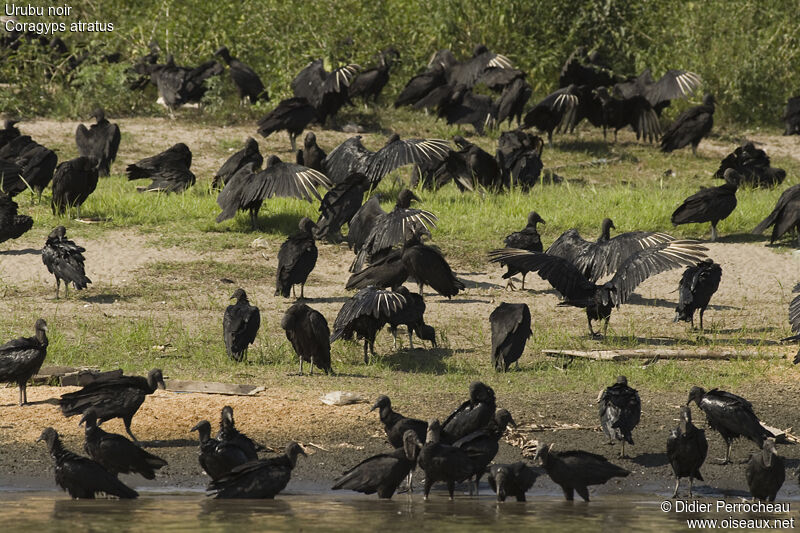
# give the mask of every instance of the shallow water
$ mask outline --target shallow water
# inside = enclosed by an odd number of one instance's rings
[[[635,495],[631,496],[599,495],[590,502],[566,502],[557,495],[530,495],[527,503],[512,501],[498,504],[490,493],[476,498],[458,495],[451,503],[445,493],[435,492],[426,503],[420,495],[396,495],[391,501],[379,501],[376,497],[344,492],[286,492],[273,501],[251,500],[213,500],[198,492],[161,492],[142,490],[139,500],[71,500],[63,492],[0,490],[0,523],[6,531],[103,531],[146,532],[185,531],[338,531],[396,531],[400,530],[449,531],[590,531],[611,530],[644,531],[688,531],[686,519],[770,519],[797,516],[795,508],[788,514],[750,513],[677,513],[660,511],[662,496]],[[741,498],[728,498],[728,502],[741,502]],[[703,498],[703,502],[715,503],[715,499]]]

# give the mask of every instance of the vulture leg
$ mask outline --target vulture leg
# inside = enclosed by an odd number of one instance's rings
[[[25,405],[27,402],[27,398],[26,389],[27,383],[25,382],[20,384],[19,390],[20,402],[20,406]]]
[[[524,283],[525,285],[525,279],[527,272],[523,272],[522,275],[522,279],[521,290],[524,290],[525,288]]]
[[[573,501],[574,499],[574,493],[573,488],[569,487],[562,487],[562,489],[564,493],[565,499],[568,501]]]
[[[605,337],[607,335],[607,331],[610,318],[611,317],[606,317],[604,320],[603,330],[603,334],[601,334]]]
[[[414,350],[413,340],[412,329],[410,326],[407,326],[408,330],[409,344],[409,348],[410,350]]]
[[[676,482],[673,494],[671,498],[673,499],[677,498],[680,480],[680,478],[676,476]],[[690,488],[691,486],[691,476],[690,478]],[[691,488],[690,490],[690,498],[691,496]]]
[[[621,442],[622,444],[622,448],[620,456],[620,458],[627,458],[626,454],[625,453],[625,442],[624,438]]]
[[[580,487],[575,487],[575,491],[580,495],[583,500],[587,502],[590,501],[589,495],[588,488],[587,486],[584,486]]]
[[[693,477],[691,476],[689,476],[689,498],[693,497],[692,496],[693,488]]]
[[[289,137],[291,145],[291,149],[293,153],[297,151],[296,146],[296,134],[289,132]]]
[[[132,415],[128,417],[123,418],[123,420],[126,431],[131,437],[133,441],[139,443],[138,439],[134,436],[130,428],[131,424]]]
[[[452,501],[454,498],[455,481],[449,480],[447,483],[448,488],[449,498]]]
[[[291,286],[292,297],[296,298],[295,286],[293,283]]]
[[[390,330],[393,337],[393,350],[396,351],[397,349],[397,330],[393,328],[390,329],[392,330]]]
[[[430,490],[433,484],[433,482],[426,475],[424,486],[424,500],[427,500],[429,495]]]
[[[423,300],[424,300],[424,294],[423,289],[424,285],[422,282],[418,282],[419,289],[419,293]]]
[[[314,361],[314,359],[312,355],[310,362],[310,368],[309,375],[313,375]]]
[[[300,364],[299,375],[303,376],[303,364],[304,362],[302,357],[300,357]]]
[[[547,132],[548,138],[548,146],[551,147],[553,146],[552,135],[552,130],[551,130]]]
[[[60,298],[59,297],[59,295],[60,281],[58,277],[56,277],[56,284],[57,282],[56,289],[56,299]]]
[[[511,278],[509,278],[506,285],[505,290],[509,290],[513,291],[516,290],[516,289]]]
[[[716,221],[713,221],[711,227],[711,241],[714,242],[718,239],[718,235],[716,227]]]
[[[701,307],[699,316],[700,318],[700,328],[701,332],[704,330],[703,325],[703,316],[705,309],[706,308],[702,308]]]
[[[590,318],[587,313],[587,320],[589,328],[590,333],[590,337],[595,338],[596,338],[600,335],[594,331],[592,327],[591,318]]]
[[[257,229],[257,210],[253,209],[250,209],[250,213],[251,227],[252,231]]]
[[[306,299],[304,297],[304,286],[305,282],[304,282],[302,283],[301,284],[301,292],[300,299],[302,300]]]
[[[369,364],[368,350],[368,340],[364,338],[364,362],[365,364]]]
[[[65,298],[68,298],[68,292],[69,282],[67,281],[65,281]]]

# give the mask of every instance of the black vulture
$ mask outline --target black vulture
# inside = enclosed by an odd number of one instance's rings
[[[15,125],[20,122],[18,120],[6,119],[3,124],[3,128],[0,132],[0,148],[2,148],[7,144],[17,137],[21,136],[21,132]]]
[[[209,483],[208,489],[216,498],[223,499],[234,498],[257,499],[271,499],[285,488],[290,480],[292,471],[296,464],[298,455],[307,455],[299,444],[293,442],[286,446],[284,455],[272,458],[252,461],[235,467],[229,472]]]
[[[490,486],[496,493],[498,502],[504,501],[507,497],[511,496],[516,498],[518,502],[525,502],[526,498],[525,494],[533,485],[539,474],[523,462],[518,462],[511,464],[494,464],[487,468],[487,478]]]
[[[689,71],[673,69],[668,71],[657,81],[653,79],[651,70],[647,68],[638,76],[629,78],[628,80],[616,83],[613,87],[614,93],[624,98],[629,98],[637,96],[645,98],[653,108],[656,113],[660,115],[662,110],[670,105],[671,100],[690,96],[703,83],[699,75]]]
[[[52,186],[52,192],[51,209],[54,215],[61,215],[75,208],[77,212],[77,217],[80,218],[80,207],[97,187],[98,179],[97,161],[89,157],[82,156],[59,164],[53,177]]]
[[[21,135],[13,138],[0,149],[0,159],[14,160],[21,155],[30,147],[37,144],[29,135]]]
[[[425,323],[424,318],[426,307],[424,300],[420,294],[411,293],[407,288],[402,286],[393,288],[393,292],[401,295],[406,299],[406,304],[388,317],[388,327],[394,339],[394,347],[396,350],[397,344],[397,329],[401,324],[406,326],[409,339],[409,345],[410,349],[414,349],[413,340],[413,332],[417,335],[419,339],[431,342],[433,348],[437,347],[435,329],[431,326]]]
[[[68,493],[73,498],[94,499],[96,494],[101,493],[127,499],[138,498],[138,493],[124,484],[95,461],[75,454],[66,449],[61,442],[58,433],[53,428],[49,427],[44,429],[37,442],[44,441],[54,462],[56,484]]]
[[[211,185],[213,189],[222,189],[227,183],[238,171],[249,163],[253,163],[253,170],[259,170],[263,162],[263,157],[260,153],[258,144],[256,140],[249,137],[246,141],[243,149],[233,154],[220,168],[214,177]]]
[[[92,282],[85,274],[84,263],[85,259],[83,255],[85,248],[79,246],[73,241],[66,238],[66,230],[64,226],[58,226],[51,231],[42,250],[42,260],[49,272],[55,276],[57,284],[56,298],[58,298],[61,279],[65,281],[65,296],[68,296],[68,287],[71,282],[76,290],[83,290]]]
[[[604,86],[595,91],[601,103],[602,111],[604,141],[606,137],[607,128],[614,128],[614,140],[616,144],[618,130],[630,126],[636,134],[636,139],[651,142],[659,138],[661,131],[658,116],[651,105],[645,97],[638,95],[620,98],[611,96]]]
[[[709,258],[694,265],[688,267],[684,272],[678,285],[679,299],[674,322],[682,321],[691,322],[694,329],[694,314],[696,310],[700,309],[700,330],[703,331],[703,316],[712,296],[718,289],[722,274],[721,266]]]
[[[50,183],[53,179],[54,174],[58,161],[57,155],[51,150],[33,141],[24,147],[22,151],[15,157],[14,161],[22,170],[21,175],[22,179],[27,183],[38,196],[39,201],[41,201],[41,195],[43,191]]]
[[[236,447],[240,449],[248,461],[258,460],[257,452],[265,450],[264,446],[256,443],[247,436],[236,429],[234,420],[232,407],[228,406],[224,406],[221,411],[220,424],[220,429],[216,437],[219,442]]]
[[[751,454],[746,471],[746,478],[751,495],[760,500],[774,501],[785,479],[785,470],[784,459],[777,454],[774,438],[769,438],[764,441],[761,451]]]
[[[317,59],[310,63],[298,73],[291,83],[291,87],[295,97],[304,98],[314,107],[319,124],[324,125],[329,117],[334,117],[344,105],[349,102],[349,87],[352,80],[360,68],[357,64],[349,64],[336,69],[330,73],[325,70],[322,59]]]
[[[417,443],[419,439],[413,430],[407,430],[403,436],[402,445],[390,453],[383,453],[367,458],[354,467],[343,473],[341,477],[335,481],[332,490],[352,490],[366,494],[377,493],[380,499],[390,499],[393,495],[402,481],[408,478],[416,465],[418,452]]]
[[[627,477],[631,472],[609,462],[605,457],[585,451],[578,450],[559,452],[552,451],[553,444],[537,443],[534,462],[542,466],[552,481],[560,486],[567,501],[573,501],[575,491],[585,501],[589,501],[588,486],[604,484],[614,477]]]
[[[496,403],[494,390],[489,386],[479,381],[473,381],[469,387],[469,399],[464,402],[448,416],[442,425],[442,440],[446,443],[453,443],[475,431],[486,428],[495,416]]]
[[[526,304],[522,303],[513,304],[507,303],[502,303],[493,310],[489,317],[492,335],[492,360],[494,368],[498,371],[507,371],[510,365],[516,362],[518,368],[518,361],[524,350],[528,338],[532,335],[530,310]]]
[[[320,215],[315,225],[314,234],[315,238],[335,243],[341,242],[344,238],[341,234],[341,227],[352,219],[361,207],[364,194],[369,188],[370,184],[368,179],[363,173],[353,173],[344,181],[333,186],[322,199],[319,209]]]
[[[371,202],[366,202],[351,220],[347,239],[356,255],[350,269],[352,273],[360,271],[364,265],[381,257],[391,250],[395,245],[403,243],[407,236],[407,232],[409,228],[418,232],[429,234],[429,227],[435,227],[437,218],[434,214],[424,210],[410,208],[411,202],[420,200],[414,193],[407,189],[403,189],[399,194],[394,209],[388,213],[384,212],[377,201]]]
[[[150,185],[139,190],[147,192],[159,191],[168,192],[181,192],[194,185],[196,180],[195,176],[190,170],[192,159],[192,154],[189,148],[183,143],[179,143],[157,155],[143,159],[134,164],[128,165],[126,169],[128,180],[147,179],[153,180]]]
[[[206,92],[205,81],[211,77],[222,74],[224,67],[219,63],[213,60],[208,61],[194,68],[189,67],[177,66],[172,55],[167,55],[166,64],[156,69],[151,69],[151,77],[158,87],[158,91],[171,115],[173,110],[189,102],[199,102]]]
[[[223,318],[223,338],[228,356],[235,361],[240,362],[246,359],[249,345],[255,341],[261,321],[259,308],[250,304],[246,292],[240,288],[232,294],[231,299],[237,300],[235,304],[227,306]]]
[[[402,262],[409,276],[418,282],[420,296],[424,296],[423,287],[428,285],[439,294],[449,299],[465,289],[465,285],[455,276],[451,268],[442,254],[437,248],[421,243],[420,231],[412,230],[411,237],[407,239],[402,249]]]
[[[108,176],[110,171],[110,165],[116,159],[121,137],[118,125],[110,123],[105,117],[105,111],[101,108],[95,108],[92,113],[91,117],[96,119],[96,123],[91,125],[88,129],[82,124],[77,126],[75,137],[79,155],[92,158],[96,161],[96,166],[99,176]]]
[[[770,243],[773,243],[782,236],[793,229],[798,232],[798,246],[800,246],[800,184],[789,187],[783,192],[778,200],[774,209],[751,233],[760,234],[764,232],[769,226],[773,226]]]
[[[676,479],[675,489],[671,497],[676,499],[681,477],[689,477],[689,498],[692,497],[693,479],[704,480],[699,470],[706,458],[708,449],[708,443],[705,435],[705,431],[694,426],[691,420],[691,409],[687,406],[682,406],[679,426],[672,430],[667,440],[667,456]]]
[[[521,130],[505,131],[500,135],[495,157],[502,173],[503,186],[509,188],[520,186],[523,191],[528,190],[540,180],[543,168],[541,157],[545,142],[539,137]],[[550,178],[555,181],[555,177]]]
[[[531,211],[528,216],[526,226],[521,230],[507,235],[504,240],[506,247],[520,249],[533,252],[543,252],[543,247],[537,227],[538,223],[547,224],[536,211]],[[511,278],[518,273],[522,273],[522,282],[521,289],[524,290],[524,283],[527,271],[520,271],[501,263],[501,266],[507,266],[507,271],[502,277],[508,279],[507,288],[514,288],[513,282]]]
[[[289,237],[281,246],[278,253],[278,264],[276,274],[276,285],[275,294],[288,298],[291,293],[294,297],[294,286],[299,283],[301,287],[300,299],[304,299],[304,286],[317,261],[318,251],[314,238],[315,223],[307,217],[303,217],[298,224],[299,230]]]
[[[388,442],[395,448],[403,448],[405,441],[405,435],[409,430],[416,435],[420,442],[424,443],[426,439],[427,427],[427,422],[421,420],[406,417],[401,414],[394,411],[391,404],[391,400],[386,395],[380,395],[369,411],[379,410],[379,417],[386,433]]]
[[[786,176],[785,169],[771,167],[770,159],[764,150],[757,149],[752,142],[748,142],[738,147],[734,151],[723,159],[718,170],[714,174],[715,178],[724,179],[725,171],[729,168],[736,170],[741,176],[739,186],[749,185],[756,187],[772,187],[782,183]]]
[[[303,375],[303,361],[310,363],[310,374],[313,374],[313,367],[316,366],[327,374],[332,373],[330,351],[330,332],[327,321],[322,314],[303,303],[297,302],[286,311],[281,321],[281,328],[285,330],[285,333],[300,361],[300,368],[299,373]]]
[[[781,340],[784,341],[795,341],[800,340],[800,294],[799,294],[793,298],[789,306],[789,320],[792,331],[795,335]],[[800,363],[800,351],[798,351],[793,361],[794,365]],[[792,288],[794,293],[800,292],[800,282]]]
[[[324,161],[327,155],[325,151],[320,148],[317,144],[315,134],[312,132],[307,132],[304,138],[304,144],[303,149],[297,151],[297,163],[317,171],[324,173]]]
[[[0,193],[0,243],[4,242],[11,239],[17,239],[33,227],[33,218],[27,215],[18,215],[18,204],[9,197]]]
[[[504,262],[517,269],[537,272],[541,277],[549,282],[565,299],[563,305],[585,308],[591,337],[597,336],[591,325],[592,320],[604,320],[606,330],[612,309],[624,303],[639,284],[649,277],[671,269],[695,264],[706,257],[704,253],[706,249],[697,240],[674,240],[646,248],[630,255],[620,265],[612,279],[600,286],[588,280],[574,264],[567,259],[546,253],[528,252],[509,248],[490,251],[490,262]]]
[[[231,178],[217,198],[217,203],[222,210],[215,220],[219,222],[233,218],[238,210],[249,210],[252,228],[256,229],[258,213],[264,200],[274,197],[293,197],[312,202],[314,198],[321,200],[321,196],[317,190],[319,186],[329,188],[333,186],[325,175],[319,172],[297,164],[282,162],[278,156],[270,155],[263,170],[254,174],[253,164],[246,165]]]
[[[379,64],[375,67],[364,70],[358,73],[352,81],[349,88],[349,97],[361,97],[364,101],[365,107],[370,99],[375,105],[383,89],[389,81],[389,73],[394,60],[399,58],[399,53],[393,46],[379,52]]]
[[[465,124],[472,125],[478,135],[484,135],[487,127],[492,128],[496,125],[497,107],[491,96],[473,93],[471,89],[461,86],[456,86],[449,95],[443,95],[437,107],[437,117],[445,119],[448,125],[457,124]],[[420,101],[418,105],[425,101]]]
[[[615,439],[622,442],[622,450],[619,457],[625,458],[625,442],[633,445],[632,432],[639,422],[641,417],[641,402],[638,392],[629,386],[625,376],[618,376],[615,384],[602,391],[598,398],[600,423],[603,432],[612,444]]]
[[[448,490],[451,501],[454,496],[455,483],[467,480],[473,473],[473,467],[469,455],[465,451],[450,445],[440,442],[441,428],[438,419],[433,419],[428,422],[426,440],[423,446],[415,436],[416,445],[420,448],[418,459],[418,464],[425,474],[424,487],[424,499],[427,500],[432,486],[435,482],[443,481],[447,483]]]
[[[518,125],[522,123],[522,116],[525,105],[530,98],[533,92],[531,87],[522,77],[518,77],[505,87],[499,98],[495,103],[496,109],[496,119],[497,125],[507,120],[510,127],[512,120],[516,120]]]
[[[800,134],[800,96],[795,96],[788,99],[782,119],[785,124],[785,130],[783,135],[787,135]],[[2,146],[2,137],[0,137],[0,146]]]
[[[157,388],[165,388],[161,369],[151,369],[146,377],[134,376],[126,376],[103,378],[96,380],[77,391],[64,394],[60,398],[59,403],[62,413],[68,417],[83,413],[90,408],[95,409],[98,419],[98,424],[116,418],[122,418],[127,433],[137,442],[136,438],[132,433],[130,428],[133,417],[148,395],[154,393]]]
[[[27,404],[27,381],[38,372],[45,359],[49,342],[46,334],[47,330],[46,320],[39,318],[34,325],[35,336],[31,337],[23,337],[12,340],[0,346],[0,382],[12,383],[16,382],[19,388],[19,402],[20,406]]]
[[[152,69],[157,68],[157,63],[161,50],[157,41],[153,39],[148,43],[149,53],[139,58],[126,72],[129,76],[129,80],[128,87],[132,90],[144,90],[149,83],[156,84],[151,75]]]
[[[134,473],[142,475],[146,479],[153,480],[157,470],[167,465],[165,460],[148,452],[121,435],[106,432],[97,425],[97,412],[91,408],[84,412],[80,424],[85,424],[85,437],[84,450],[88,456],[114,475]]]
[[[335,148],[328,154],[323,163],[326,175],[335,183],[340,183],[349,177],[354,172],[364,173],[369,179],[372,186],[376,187],[383,177],[396,169],[409,164],[417,164],[432,160],[442,160],[447,154],[449,147],[447,141],[436,139],[400,139],[399,135],[393,133],[382,148],[375,152],[366,149],[361,142],[361,136],[355,136],[348,139]]]
[[[369,363],[368,349],[374,357],[374,343],[376,334],[388,321],[395,312],[406,304],[405,298],[399,294],[369,286],[361,290],[343,304],[335,320],[332,334],[330,338],[331,343],[340,338],[351,340],[355,334],[358,339],[364,339],[364,363]]]
[[[251,104],[255,104],[260,98],[263,101],[269,101],[269,97],[265,90],[262,80],[251,67],[236,58],[231,56],[227,47],[222,46],[214,53],[222,58],[229,67],[231,78],[237,89],[240,99],[244,102],[245,98],[248,98]]]
[[[717,187],[705,188],[687,198],[683,202],[673,213],[671,217],[672,224],[676,226],[682,224],[711,222],[711,241],[716,241],[718,235],[716,227],[719,221],[723,220],[731,214],[737,205],[736,193],[741,176],[734,170],[729,168],[725,172],[725,184]]]
[[[473,56],[469,59],[465,61],[450,65],[448,68],[448,82],[455,86],[461,85],[470,88],[478,82],[488,69],[494,68],[509,69],[513,69],[513,65],[509,59],[503,55],[491,52],[484,44],[478,44],[473,49]]]
[[[500,409],[495,412],[494,417],[486,427],[475,431],[454,442],[453,446],[466,452],[472,465],[472,477],[474,478],[476,494],[479,494],[479,483],[482,476],[499,451],[499,441],[504,434],[509,424],[513,427],[517,426],[509,412],[504,409]]]
[[[446,174],[455,179],[460,189],[462,185],[473,191],[475,183],[491,190],[499,190],[503,187],[502,171],[495,157],[476,145],[466,140],[460,134],[453,137],[455,144],[461,149],[457,151],[451,151],[443,162],[433,175],[436,185],[440,186],[449,181],[443,176]]]
[[[365,288],[369,286],[373,286],[379,288],[387,288],[401,286],[408,278],[408,272],[402,261],[403,249],[395,249],[385,255],[357,273],[352,274],[348,280],[345,288],[348,290]]]
[[[552,136],[554,129],[564,130],[576,123],[577,112],[579,99],[575,86],[571,85],[565,88],[559,89],[547,96],[526,113],[519,129],[528,129],[534,127],[539,131],[547,133],[548,144],[552,146]]]
[[[26,184],[21,177],[23,172],[22,168],[14,162],[0,158],[0,194],[7,196],[10,198],[20,193],[28,188]]]
[[[587,55],[584,47],[577,47],[568,58],[562,68],[559,78],[559,87],[566,87],[571,84],[580,85],[585,85],[591,88],[614,85],[619,80],[617,75],[610,71],[597,51]]]
[[[424,72],[411,78],[397,97],[394,103],[395,108],[407,105],[413,105],[425,97],[434,90],[447,84],[446,73],[445,67],[437,63],[432,66],[427,68]]]
[[[282,100],[276,107],[258,122],[258,133],[265,137],[277,131],[287,131],[291,145],[292,151],[296,151],[296,138],[309,124],[317,119],[316,109],[312,106],[306,98],[296,97]]]
[[[231,471],[235,467],[249,461],[243,450],[237,446],[225,441],[220,441],[215,438],[211,437],[211,425],[207,420],[203,420],[196,425],[190,430],[198,432],[200,444],[200,452],[198,458],[199,463],[205,472],[214,480],[218,479],[223,475]]]
[[[675,120],[664,132],[661,142],[661,152],[671,152],[691,144],[693,153],[696,154],[697,147],[700,142],[711,130],[713,126],[713,116],[715,109],[715,100],[712,94],[705,94],[702,105],[689,108],[678,116]]]
[[[690,391],[686,406],[695,401],[700,409],[705,413],[709,427],[718,431],[726,443],[727,447],[723,464],[730,463],[730,454],[733,441],[739,437],[744,437],[754,442],[761,448],[764,440],[772,435],[762,425],[760,421],[753,411],[752,404],[740,396],[722,390],[714,389],[707,392],[702,388],[695,386]]]

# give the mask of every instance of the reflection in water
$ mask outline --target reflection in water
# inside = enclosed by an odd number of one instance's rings
[[[253,531],[373,531],[384,532],[401,530],[459,532],[467,530],[547,531],[551,533],[582,530],[597,531],[617,530],[638,531],[687,531],[687,518],[727,518],[713,515],[663,513],[659,508],[662,497],[602,495],[589,503],[564,501],[558,496],[530,499],[527,503],[509,502],[498,504],[489,493],[478,498],[461,497],[452,502],[442,493],[435,493],[429,502],[422,501],[421,495],[399,495],[389,501],[342,493],[285,494],[275,500],[213,500],[197,493],[161,494],[146,492],[137,500],[71,500],[61,492],[0,492],[0,522],[7,528],[26,531],[91,531],[104,532],[231,531],[237,533]]]

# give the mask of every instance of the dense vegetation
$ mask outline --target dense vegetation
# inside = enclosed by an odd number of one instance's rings
[[[426,63],[433,50],[448,47],[461,57],[468,55],[474,44],[482,42],[507,56],[528,73],[538,99],[555,87],[563,61],[579,44],[600,51],[618,73],[634,74],[649,66],[657,76],[671,68],[684,68],[700,73],[719,102],[718,120],[726,123],[777,125],[785,99],[800,90],[800,5],[794,0],[711,0],[702,2],[664,1],[578,0],[572,2],[509,0],[504,1],[466,0],[455,2],[388,0],[377,2],[361,0],[282,2],[275,0],[180,2],[174,0],[110,1],[75,4],[72,16],[53,20],[114,22],[113,33],[63,34],[64,40],[78,56],[88,50],[93,56],[119,51],[126,62],[145,54],[151,38],[157,39],[165,53],[174,53],[178,64],[195,64],[209,57],[218,46],[226,43],[236,56],[257,68],[274,99],[288,95],[290,78],[312,58],[324,57],[331,62],[353,61],[366,66],[373,63],[375,51],[393,44],[402,55],[391,84],[388,96],[396,94],[408,78]],[[46,58],[34,44],[12,53],[0,50],[0,82],[12,84],[11,90],[0,90],[0,111],[26,115],[78,116],[101,100],[112,114],[161,114],[151,94],[131,93],[126,86],[126,64],[110,65],[86,61],[74,72],[67,72],[65,60]],[[275,104],[267,102],[253,111],[240,110],[228,79],[214,81],[207,97],[206,116],[249,119]]]

